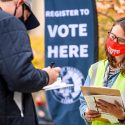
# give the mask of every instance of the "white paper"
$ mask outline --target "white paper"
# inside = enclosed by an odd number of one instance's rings
[[[21,117],[24,117],[23,111],[22,100],[22,93],[18,92],[14,92],[14,98],[13,98],[15,102],[20,110],[21,114]]]
[[[111,114],[103,112],[98,108],[96,107],[96,103],[95,102],[99,99],[101,99],[105,101],[113,104],[115,101],[115,100],[121,104],[123,106],[124,106],[121,96],[116,96],[102,95],[86,95],[84,96],[87,103],[88,108],[91,110],[99,111],[101,114],[101,118],[104,118],[108,120],[112,123],[118,123],[118,121],[116,117],[111,115]]]
[[[87,103],[88,108],[91,110],[99,111],[98,110],[96,106],[95,100],[93,96],[84,96],[85,99]]]
[[[50,85],[48,85],[42,88],[45,89],[47,91],[48,90],[61,89],[63,88],[75,86],[72,84],[68,84],[64,82],[61,81],[61,79],[58,79],[56,82]]]

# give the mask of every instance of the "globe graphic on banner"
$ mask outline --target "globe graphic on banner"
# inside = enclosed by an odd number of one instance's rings
[[[84,78],[83,74],[77,69],[76,68],[67,66],[67,67],[65,66],[64,68],[63,66],[60,74],[60,76],[63,82],[67,83],[65,84],[70,84],[74,86],[58,89],[50,91],[53,93],[51,93],[55,100],[61,103],[66,104],[71,104],[79,100],[79,96],[81,92],[80,88],[83,84]]]

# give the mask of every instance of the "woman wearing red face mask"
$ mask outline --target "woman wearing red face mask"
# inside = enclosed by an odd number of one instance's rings
[[[84,84],[84,86],[99,86],[111,88],[115,88],[120,90],[124,102],[125,104],[125,18],[121,18],[114,23],[111,29],[108,33],[105,45],[106,54],[108,59],[100,61],[94,64],[90,67],[88,75]],[[120,125],[125,124],[125,109],[120,103],[116,101],[112,104],[103,100],[99,100],[97,103],[98,108],[100,108],[103,112],[108,113],[116,117],[117,118],[117,122],[115,123],[111,123],[107,121],[100,121],[95,118],[97,118],[101,116],[102,115],[98,112],[93,110],[89,110],[87,107],[87,105],[84,98],[84,95],[81,94],[80,99],[81,104],[80,107],[80,113],[83,119],[87,121],[86,123],[94,125]],[[92,78],[95,77],[94,79]]]

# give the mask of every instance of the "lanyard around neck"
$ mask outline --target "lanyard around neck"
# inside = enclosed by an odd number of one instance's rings
[[[104,76],[103,83],[105,87],[107,87],[109,82],[112,78],[110,77],[113,77],[114,75],[114,77],[120,73],[121,68],[116,69],[112,69],[109,64],[108,64],[106,68],[106,70]]]

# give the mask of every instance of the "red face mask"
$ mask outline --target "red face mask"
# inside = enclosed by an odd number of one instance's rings
[[[112,40],[111,38],[107,38],[106,45],[107,49],[110,55],[111,54],[113,56],[118,56],[124,54],[125,54],[125,45],[120,44]]]

